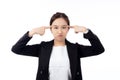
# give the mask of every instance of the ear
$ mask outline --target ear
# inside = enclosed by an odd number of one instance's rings
[[[51,24],[50,26],[49,26],[51,30],[52,28]]]
[[[70,27],[67,28],[70,29]]]
[[[69,25],[68,28],[68,32],[70,28],[70,27]]]

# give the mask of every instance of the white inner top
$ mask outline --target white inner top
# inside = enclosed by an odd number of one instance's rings
[[[50,75],[49,76],[49,80],[70,80],[71,77],[70,66],[68,55],[67,49],[66,46],[54,46],[52,52],[50,59],[49,68]]]

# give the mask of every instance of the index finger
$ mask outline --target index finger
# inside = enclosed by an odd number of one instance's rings
[[[69,28],[74,28],[74,26],[69,26]]]
[[[50,26],[46,26],[45,29],[50,29]]]

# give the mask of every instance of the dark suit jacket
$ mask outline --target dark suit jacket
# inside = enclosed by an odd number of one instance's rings
[[[52,49],[52,48],[54,44],[54,40],[46,42],[41,42],[40,44],[30,45],[26,45],[29,40],[32,39],[28,36],[28,32],[12,47],[12,51],[15,53],[22,55],[32,56],[39,57],[39,64],[36,80],[49,80],[49,62]],[[85,57],[96,55],[100,54],[100,53],[104,52],[104,49],[100,41],[96,35],[91,32],[93,31],[89,30],[90,31],[86,34],[84,34],[84,38],[88,39],[90,41],[91,45],[92,46],[87,46],[81,45],[77,43],[74,44],[69,42],[70,41],[65,40],[68,52],[68,54],[70,62],[70,67],[72,76],[72,80],[82,80],[81,67],[80,58]]]

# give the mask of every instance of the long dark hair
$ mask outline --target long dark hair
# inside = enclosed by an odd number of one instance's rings
[[[66,21],[69,26],[70,24],[70,22],[68,17],[65,13],[57,12],[54,14],[53,15],[50,20],[50,25],[52,25],[53,21],[57,19],[58,18],[62,18]]]

